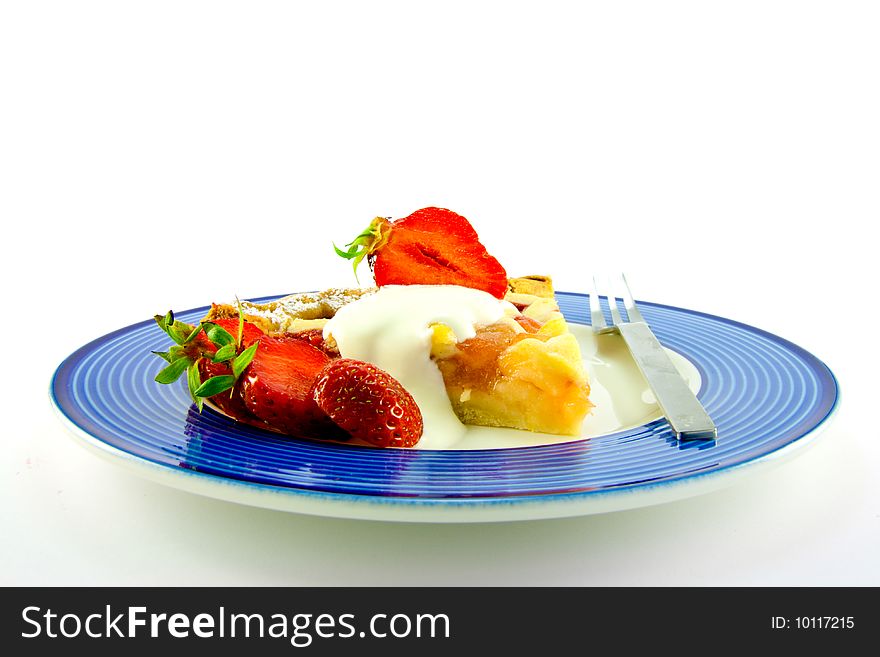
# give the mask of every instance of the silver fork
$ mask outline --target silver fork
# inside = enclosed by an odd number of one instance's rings
[[[600,303],[598,278],[593,276],[593,285],[590,297],[590,307],[593,332],[597,334],[619,333],[623,338],[641,372],[653,391],[659,405],[679,440],[713,440],[717,438],[716,426],[678,371],[640,313],[630,292],[625,276],[621,273],[618,278],[628,321],[623,321],[612,284],[608,287],[606,296],[611,314],[613,324],[607,325]]]

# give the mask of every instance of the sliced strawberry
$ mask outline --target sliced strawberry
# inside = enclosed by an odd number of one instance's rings
[[[397,221],[378,218],[349,245],[347,252],[336,248],[338,255],[352,260],[355,268],[364,257],[368,257],[372,265],[375,281],[378,286],[398,284],[458,285],[483,290],[501,299],[507,291],[507,275],[500,263],[486,251],[473,228],[463,216],[441,208],[425,208]]]
[[[425,232],[441,234],[467,241],[479,241],[477,232],[466,218],[448,209],[433,207],[428,207],[417,211],[406,217],[395,222],[396,227]]]
[[[311,392],[312,387],[323,367],[331,361],[327,355],[304,340],[289,336],[271,336],[265,335],[257,341],[257,349],[252,361],[241,377],[242,397],[248,411],[271,427],[284,433],[306,437],[327,437],[328,430],[337,435],[334,425],[315,402]]]
[[[377,286],[397,284],[457,285],[484,290],[497,297],[503,297],[507,289],[507,278],[504,270],[479,242],[467,242],[452,238],[438,238],[435,234],[418,231],[393,231],[388,240],[376,256],[374,262],[374,275]]]
[[[318,406],[340,427],[354,437],[380,447],[411,447],[419,441],[423,430],[423,422],[421,412],[409,392],[391,375],[371,364],[351,359],[337,359],[325,366],[319,375],[312,390],[313,397]]]

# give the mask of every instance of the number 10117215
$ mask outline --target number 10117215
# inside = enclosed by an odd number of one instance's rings
[[[846,617],[824,616],[798,616],[791,619],[780,616],[774,616],[771,620],[771,627],[774,629],[787,629],[791,628],[798,629],[853,629],[855,626],[854,617],[850,616]]]

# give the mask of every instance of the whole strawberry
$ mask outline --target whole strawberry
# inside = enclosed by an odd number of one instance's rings
[[[331,362],[322,369],[312,389],[313,398],[317,404],[338,426],[346,431],[353,437],[380,447],[412,447],[420,440],[423,429],[422,415],[410,393],[391,375],[371,364],[353,359],[338,359]]]
[[[395,221],[380,217],[375,218],[370,226],[347,245],[347,251],[336,248],[337,254],[353,261],[355,269],[365,256],[371,265],[377,286],[397,284],[456,285],[483,290],[501,299],[505,294],[508,286],[506,271],[481,243],[476,232],[466,218],[448,209],[430,207],[421,209],[402,219]]]
[[[206,321],[194,326],[176,319],[170,310],[166,315],[156,315],[154,319],[160,327],[174,342],[167,352],[153,352],[167,363],[154,379],[163,384],[173,383],[185,373],[191,396],[199,411],[203,409],[204,399],[211,398],[224,411],[234,416],[246,412],[238,394],[240,376],[252,361],[257,349],[257,343],[263,334],[259,328],[241,318]]]

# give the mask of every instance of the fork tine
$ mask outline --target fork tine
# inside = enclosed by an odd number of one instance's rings
[[[624,305],[630,322],[645,322],[633,298],[625,276],[622,272],[620,276],[623,286],[623,297]]]
[[[612,322],[615,326],[620,325],[623,321],[618,308],[618,304],[615,290],[614,289],[613,280],[610,276],[608,279],[607,298],[612,318]]]
[[[606,327],[606,322],[601,307],[598,289],[599,288],[597,278],[594,274],[592,281],[592,286],[589,298],[591,317],[592,330],[597,331]]]

